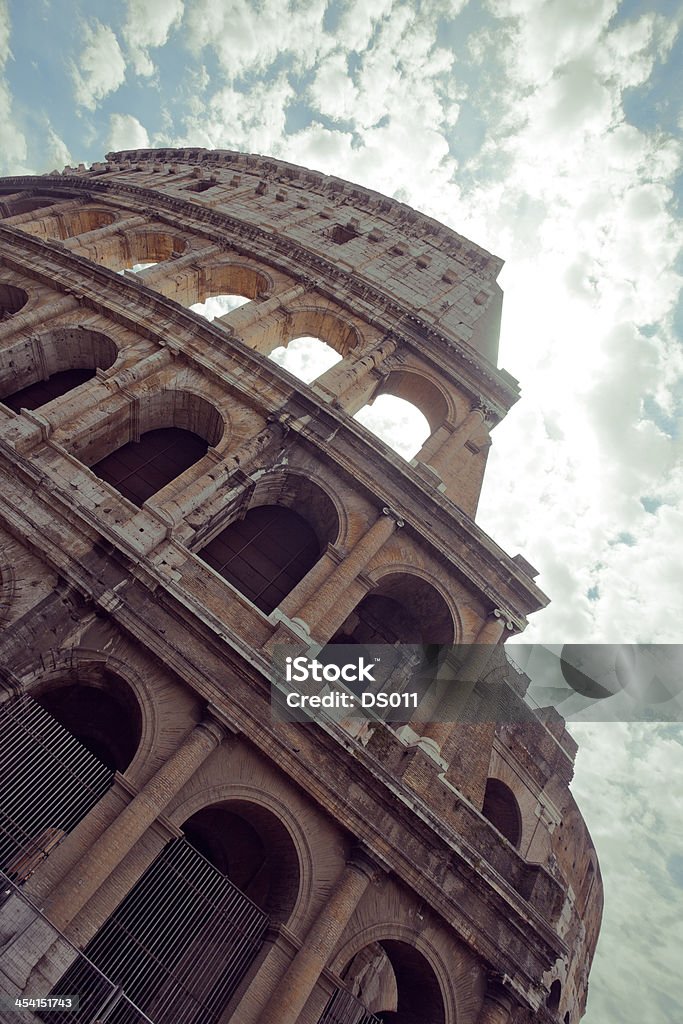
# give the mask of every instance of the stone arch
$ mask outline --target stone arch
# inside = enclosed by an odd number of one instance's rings
[[[30,339],[24,339],[0,353],[0,400],[17,411],[21,408],[34,409],[66,393],[94,376],[97,369],[107,370],[115,363],[119,353],[118,347],[110,337],[102,333],[78,327],[62,327]]]
[[[217,447],[226,433],[227,425],[226,420],[215,404],[197,393],[186,388],[165,388],[155,393],[146,395],[140,406],[140,433],[169,426],[192,432],[202,438],[209,447]]]
[[[111,210],[89,206],[83,206],[52,213],[47,209],[45,217],[28,221],[17,225],[22,231],[44,238],[62,240],[76,237],[112,224],[117,218],[115,213]]]
[[[552,1013],[556,1013],[559,1009],[562,991],[562,985],[559,979],[555,979],[551,985],[546,1000],[546,1006]]]
[[[411,567],[392,566],[381,573],[371,574],[375,586],[360,602],[333,638],[334,643],[354,642],[359,643],[453,644],[461,634],[460,624],[450,602],[433,580]]]
[[[144,766],[154,747],[158,731],[157,712],[153,696],[144,679],[122,660],[113,655],[82,647],[65,650],[52,650],[49,656],[49,669],[42,664],[23,678],[21,682],[21,691],[39,701],[42,694],[66,688],[73,682],[83,688],[103,692],[108,689],[113,693],[120,692],[123,696],[123,705],[132,709],[132,716],[139,728],[137,746],[124,770],[128,777],[135,778]]]
[[[445,421],[455,419],[455,409],[453,401],[442,385],[431,376],[419,370],[398,368],[390,371],[376,392],[374,398],[385,395],[401,398],[417,408],[426,418],[433,434]]]
[[[289,805],[271,793],[246,784],[228,782],[193,794],[173,809],[171,817],[174,823],[184,831],[190,842],[224,873],[275,921],[282,924],[288,924],[305,912],[310,903],[313,887],[313,855],[306,832]],[[225,833],[209,835],[218,818],[212,822],[208,812],[215,808],[226,809],[228,813],[243,816],[259,834],[262,844],[273,838],[273,856],[276,860],[280,852],[281,877],[275,880],[275,887],[267,894],[262,881],[260,891],[249,894],[225,868],[230,859],[230,852],[224,848],[226,837],[230,831],[228,822],[224,820]],[[192,820],[199,826],[194,833],[186,829],[186,824]]]
[[[318,338],[336,351],[344,358],[362,345],[361,334],[355,325],[324,307],[308,306],[289,310],[282,344],[287,345],[290,341],[300,337],[309,336]]]
[[[266,473],[257,483],[241,514],[198,550],[199,556],[265,614],[270,614],[311,570],[329,545],[339,537],[340,525],[336,505],[327,491],[317,482],[298,473]]]
[[[515,848],[519,849],[522,837],[522,818],[518,802],[513,792],[507,785],[497,778],[490,777],[486,784],[482,813],[492,824]]]
[[[208,298],[225,294],[240,295],[250,300],[267,298],[273,291],[273,281],[270,275],[245,263],[232,262],[211,263],[201,268],[197,302],[203,302]]]
[[[0,322],[8,318],[18,312],[27,304],[29,297],[28,293],[24,289],[8,284],[0,283]]]
[[[258,478],[250,497],[248,508],[269,504],[281,505],[305,515],[310,521],[322,549],[328,544],[344,544],[348,530],[348,518],[346,510],[338,496],[319,475],[312,472],[305,473],[295,469],[268,471]]]
[[[394,923],[372,925],[358,933],[344,945],[334,958],[331,969],[345,980],[362,1003],[366,999],[370,1004],[367,1008],[390,1024],[454,1024],[456,1017],[452,965],[447,964],[435,945],[422,934],[407,926]],[[377,983],[372,987],[372,965],[361,964],[360,977],[353,978],[354,969],[365,949],[376,955]],[[391,966],[395,981],[395,1006],[380,1006],[381,1001],[392,997],[392,982],[385,972],[384,985],[380,973],[387,968],[379,959],[380,949]]]
[[[120,410],[118,428],[109,418],[99,417],[94,430],[89,430],[82,448],[77,440],[78,456],[94,472],[139,507],[201,460],[222,438],[226,425],[223,415],[211,401],[185,388],[166,388],[144,396],[137,404],[137,414],[133,418],[126,408]]]
[[[77,250],[93,262],[102,264],[115,271],[121,271],[143,263],[158,263],[168,260],[185,252],[187,248],[187,241],[179,234],[156,227],[147,229],[133,229],[128,232],[108,233],[106,238],[89,238],[85,234],[81,239]]]
[[[45,196],[27,196],[13,200],[0,201],[0,218],[9,218],[36,211],[53,205],[61,200]]]

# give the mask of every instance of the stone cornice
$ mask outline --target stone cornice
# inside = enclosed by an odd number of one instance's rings
[[[63,193],[70,199],[74,192],[88,199],[109,195],[118,198],[126,197],[136,211],[178,229],[180,216],[188,219],[182,226],[225,246],[228,231],[230,248],[243,251],[243,255],[256,255],[297,278],[308,275],[313,286],[322,294],[372,323],[381,322],[385,330],[395,333],[395,324],[400,322],[403,340],[414,347],[431,362],[435,359],[435,349],[444,348],[453,358],[456,379],[470,394],[473,401],[485,401],[501,420],[520,395],[509,374],[499,371],[467,344],[444,334],[427,321],[383,292],[375,282],[367,282],[291,239],[213,209],[158,191],[118,180],[82,175],[78,176],[24,176],[16,178],[0,178],[0,192],[20,184],[25,188],[39,188],[42,193]],[[352,307],[347,304],[350,298],[354,299]],[[437,366],[444,372],[443,362]]]

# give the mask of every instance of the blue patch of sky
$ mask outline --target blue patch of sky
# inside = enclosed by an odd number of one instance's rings
[[[655,126],[671,135],[678,135],[678,120],[680,116],[680,98],[683,93],[683,36],[679,35],[666,61],[655,62],[649,79],[643,86],[626,89],[623,96],[623,107],[627,121],[643,131],[651,130]]]
[[[343,12],[343,4],[337,2],[333,2],[328,4],[324,13],[322,25],[324,31],[332,35],[335,33],[340,23]]]
[[[614,540],[609,541],[609,546],[614,546],[618,544],[623,544],[627,546],[632,547],[636,545],[636,539],[632,534],[626,531],[623,531],[618,534]]]
[[[600,597],[600,591],[598,585],[593,585],[595,586],[590,587],[586,593],[586,597],[591,601],[597,601]]]
[[[654,422],[660,430],[675,439],[680,433],[679,423],[680,417],[680,410],[676,410],[671,414],[664,412],[652,396],[646,395],[643,401],[643,412],[644,416]]]
[[[659,499],[648,496],[642,496],[639,501],[647,513],[654,514],[662,506],[663,502]]]

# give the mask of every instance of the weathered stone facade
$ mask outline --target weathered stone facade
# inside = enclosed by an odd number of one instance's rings
[[[524,680],[511,675],[500,645],[546,602],[524,558],[508,556],[473,522],[492,429],[519,396],[515,380],[496,367],[501,261],[425,216],[365,189],[277,161],[237,153],[175,150],[111,153],[105,163],[39,177],[0,179],[0,696],[10,718],[23,701],[76,737],[111,771],[111,784],[68,828],[41,808],[47,781],[25,799],[37,816],[17,842],[4,870],[19,887],[0,906],[0,986],[7,995],[48,996],[85,953],[157,1024],[211,1021],[240,1024],[358,1024],[361,1012],[401,1024],[481,1024],[541,1020],[574,1024],[583,1012],[602,906],[600,875],[590,839],[568,789],[576,747],[556,713],[535,714],[523,704]],[[274,722],[269,711],[273,645],[284,643],[299,651],[334,640],[446,644],[478,642],[499,653],[458,667],[464,690],[437,695],[443,720],[394,728],[378,719],[362,732],[323,718],[313,726]],[[112,968],[113,922],[132,921],[165,851],[185,837],[262,913],[262,934],[219,999],[219,978],[244,938],[219,946],[218,925],[190,940],[162,906],[163,885],[150,906],[175,944],[145,990],[129,989],[126,963]],[[407,398],[426,414],[432,433],[410,465],[370,435],[351,416],[381,393]],[[266,357],[302,334],[322,337],[343,359],[310,385],[301,384]],[[211,324],[187,307],[226,292],[251,301]],[[32,740],[23,763],[38,781],[48,771]],[[499,702],[515,703],[518,722],[496,723]],[[105,1020],[143,1021],[121,1002]],[[466,700],[493,711],[459,723]],[[180,975],[193,1007],[175,1005]],[[198,980],[215,951],[217,975]],[[65,758],[55,755],[48,770],[58,779]],[[301,538],[284,557],[284,538]]]

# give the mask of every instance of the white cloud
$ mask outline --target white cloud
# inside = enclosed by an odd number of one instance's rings
[[[84,46],[77,63],[72,63],[71,72],[74,85],[74,92],[77,103],[93,111],[103,98],[118,89],[125,79],[125,61],[116,36],[111,28],[95,20],[93,27],[83,25]]]
[[[209,46],[214,52],[224,72],[231,80],[247,71],[262,71],[270,66],[276,58],[288,54],[297,59],[303,67],[310,67],[319,52],[329,49],[334,45],[321,30],[327,4],[325,0],[309,0],[305,3],[293,5],[286,0],[272,0],[255,8],[246,0],[198,0],[187,10],[184,25],[190,47],[197,51]]]
[[[129,114],[112,114],[109,119],[109,131],[107,139],[107,150],[116,151],[128,149],[148,148],[150,143],[148,133],[142,124],[133,116]]]
[[[126,22],[123,29],[123,36],[131,52],[132,63],[137,74],[150,77],[154,72],[155,68],[149,54],[149,48],[158,48],[166,44],[172,30],[180,24],[184,10],[184,0],[128,0]]]
[[[53,127],[48,125],[46,133],[45,162],[45,166],[47,170],[57,169],[61,171],[64,167],[73,163],[73,158],[66,144],[56,132]]]
[[[573,790],[600,854],[605,892],[603,926],[591,979],[586,1024],[617,1019],[623,1024],[670,1024],[683,1003],[683,981],[679,967],[683,929],[676,889],[683,887],[683,874],[675,871],[676,855],[681,856],[681,820],[683,816],[683,789],[680,784],[683,752],[683,729],[680,725],[660,726],[649,724],[596,724],[571,726],[579,745]]]

